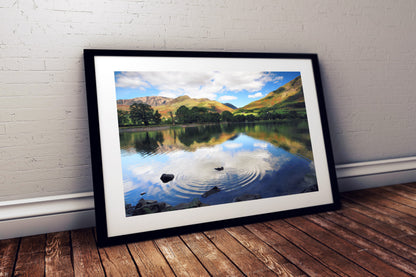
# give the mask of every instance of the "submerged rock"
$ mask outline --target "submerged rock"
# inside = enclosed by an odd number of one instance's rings
[[[166,183],[174,179],[174,174],[165,174],[165,173],[161,175],[160,179],[161,179],[163,183]]]
[[[318,191],[318,187],[317,184],[312,184],[314,185],[311,185],[303,190],[302,193],[309,192],[310,192]]]
[[[205,198],[220,191],[220,189],[216,186],[213,187],[213,188],[209,190],[202,194],[202,197]]]
[[[130,213],[133,215],[140,215],[165,211],[169,211],[172,207],[168,204],[164,202],[159,202],[155,200],[146,200],[142,198],[141,198],[137,204],[134,208],[134,210]]]
[[[261,199],[261,195],[259,194],[245,194],[238,196],[233,199],[233,202],[237,202],[250,200]]]
[[[190,202],[186,203],[182,203],[177,205],[173,207],[173,210],[180,210],[190,208],[200,207],[205,206],[209,206],[203,203],[199,200],[198,199],[194,199]]]

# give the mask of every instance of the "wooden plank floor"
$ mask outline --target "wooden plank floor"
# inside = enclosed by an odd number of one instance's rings
[[[343,208],[338,211],[271,221],[223,229],[209,231],[103,248],[96,248],[94,229],[85,229],[4,240],[0,241],[0,276],[250,276],[416,276],[416,183],[411,183],[366,190],[343,193],[341,197]]]

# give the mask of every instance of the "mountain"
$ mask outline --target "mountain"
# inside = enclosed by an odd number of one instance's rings
[[[254,101],[241,108],[235,111],[238,113],[256,113],[260,111],[260,109],[267,108],[273,108],[277,110],[296,110],[305,109],[304,103],[304,99],[301,78],[300,76],[294,79],[286,84],[271,92],[264,97],[256,101]]]
[[[117,105],[118,109],[124,110],[128,110],[130,105],[134,104],[135,103],[143,103],[153,106],[151,107],[155,107],[169,104],[173,99],[171,98],[159,96],[147,96],[143,97],[138,97],[130,99],[123,99],[117,100]]]
[[[178,108],[182,106],[185,106],[189,108],[195,107],[204,107],[213,112],[217,112],[221,114],[224,111],[228,111],[232,112],[233,109],[217,101],[204,98],[196,99],[198,98],[191,98],[185,95],[186,96],[181,96],[174,99],[166,105],[159,106],[154,108],[158,110],[162,117],[168,117],[170,112],[175,113]]]
[[[237,107],[230,103],[223,103],[224,105],[229,107],[233,109],[233,110],[237,109]]]
[[[143,103],[151,105],[154,110],[158,110],[162,117],[169,117],[169,112],[175,113],[178,108],[183,105],[189,108],[191,108],[195,106],[200,107],[204,107],[208,109],[213,112],[221,113],[224,111],[228,111],[232,112],[233,109],[217,101],[204,98],[199,99],[193,98],[185,95],[176,98],[172,98],[157,96],[152,96],[140,97],[129,99],[117,100],[117,110],[123,110],[128,111],[131,104],[136,103]]]

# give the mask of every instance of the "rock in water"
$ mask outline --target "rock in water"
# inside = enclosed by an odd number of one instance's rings
[[[220,191],[220,189],[216,186],[213,187],[213,188],[209,190],[202,194],[202,197],[205,198],[211,195]]]
[[[215,170],[220,171],[224,170],[224,167],[217,167],[219,168],[215,168]]]
[[[163,175],[159,178],[161,179],[163,183],[166,183],[174,179],[174,174],[161,174]]]
[[[244,194],[242,195],[241,195],[233,199],[233,202],[237,202],[250,200],[261,199],[261,196],[258,194]]]

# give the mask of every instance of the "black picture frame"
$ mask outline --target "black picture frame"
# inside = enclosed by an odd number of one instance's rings
[[[104,246],[205,230],[250,223],[278,218],[338,209],[340,205],[335,171],[317,54],[273,53],[222,52],[160,51],[120,50],[84,49],[84,57],[93,181],[97,237],[98,246]],[[117,114],[116,82],[118,74],[125,72],[183,72],[231,72],[298,72],[301,77],[301,87],[303,95],[310,143],[316,183],[313,190],[239,202],[232,202],[204,207],[130,216],[126,208],[123,176],[120,159],[120,129]],[[173,122],[178,119],[172,117]]]

